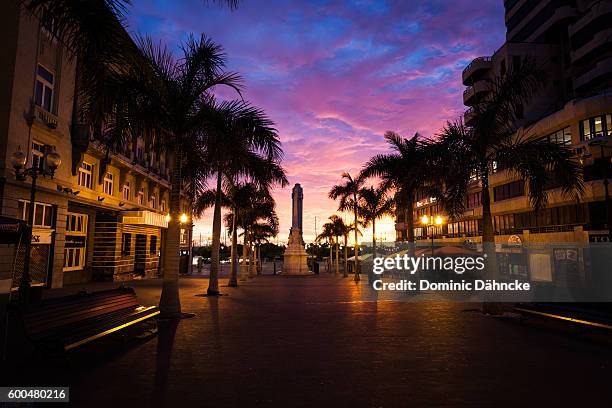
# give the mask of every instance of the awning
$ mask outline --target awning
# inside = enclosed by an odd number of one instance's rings
[[[164,228],[168,228],[168,222],[166,221],[166,217],[162,214],[144,210],[145,211],[126,211],[122,213],[122,224],[143,225]]]

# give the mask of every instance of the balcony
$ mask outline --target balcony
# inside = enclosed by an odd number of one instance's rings
[[[51,129],[56,129],[58,125],[58,117],[52,113],[47,111],[38,105],[34,105],[33,120],[34,120]]]
[[[596,54],[605,47],[610,47],[611,42],[612,38],[612,28],[608,28],[595,34],[589,41],[579,48],[571,52],[571,57],[573,62],[579,64],[587,60],[589,56],[592,56]]]
[[[482,96],[490,91],[489,84],[486,80],[481,80],[474,83],[474,85],[467,88],[466,89],[463,94],[463,101],[465,106],[470,106]]]
[[[472,126],[475,118],[475,111],[473,107],[470,107],[464,114],[464,121],[465,125],[470,126]]]
[[[600,61],[590,70],[577,77],[574,84],[576,89],[581,91],[590,86],[594,85],[608,77],[612,76],[612,57],[608,57]]]
[[[464,85],[466,86],[470,85],[473,81],[473,76],[478,73],[481,73],[492,68],[492,61],[491,57],[478,57],[471,61],[469,65],[465,67],[462,73],[462,80]]]
[[[573,24],[569,28],[569,35],[573,36],[577,34],[584,29],[589,27],[590,24],[596,19],[612,13],[612,4],[606,1],[598,1],[591,7],[587,13],[586,13]]]

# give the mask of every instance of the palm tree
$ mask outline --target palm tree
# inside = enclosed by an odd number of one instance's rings
[[[331,269],[332,255],[335,234],[334,227],[332,222],[328,222],[322,225],[322,231],[316,238],[316,242],[320,242],[326,239],[329,244],[329,265]]]
[[[278,164],[282,157],[282,152],[277,132],[273,127],[273,122],[266,116],[264,112],[241,101],[215,103],[215,110],[212,116],[211,125],[206,131],[205,136],[206,154],[212,173],[216,179],[217,191],[220,192],[223,178],[233,178],[246,177],[257,183],[269,185],[276,182],[284,186],[287,182],[284,172]],[[219,266],[219,253],[221,230],[221,196],[219,192],[215,206],[213,221],[213,242],[210,279],[208,291],[209,296],[218,294],[218,282],[217,277]]]
[[[394,132],[388,131],[384,135],[393,152],[388,154],[382,154],[372,157],[365,165],[360,175],[362,177],[376,177],[381,179],[380,191],[388,192],[395,191],[396,206],[403,208],[403,219],[407,237],[409,254],[414,254],[414,216],[412,207],[417,191],[429,185],[432,179],[428,167],[430,156],[426,150],[426,146],[420,139],[420,135],[416,134],[410,139],[406,139]]]
[[[370,224],[372,225],[373,249],[373,256],[377,257],[376,246],[376,220],[388,215],[393,215],[394,203],[395,205],[393,198],[388,198],[384,188],[374,188],[374,186],[360,189],[359,198],[360,203],[359,208],[363,226],[366,227]]]
[[[259,275],[258,261],[261,264],[261,244],[269,242],[269,239],[275,237],[278,233],[278,223],[273,224],[269,222],[258,222],[251,226],[251,235],[252,241],[255,245],[254,254],[255,259],[254,264],[256,267],[256,274]]]
[[[275,202],[270,193],[266,188],[262,188],[251,182],[238,185],[235,191],[232,206],[232,213],[228,214],[226,219],[228,224],[235,230],[232,234],[232,245],[235,246],[236,229],[239,227],[243,229],[243,268],[241,274],[243,278],[247,278],[247,269],[246,260],[249,255],[250,244],[268,237],[267,233],[277,232],[271,236],[275,236],[278,232],[278,217],[275,211]],[[233,259],[232,268],[232,276],[230,280],[236,281],[237,269],[237,264]],[[233,253],[237,253],[235,249]]]
[[[344,237],[344,264],[343,277],[348,277],[348,236],[351,230],[352,230],[351,226],[345,224],[344,220],[340,217],[336,215],[333,215],[329,218],[333,226],[333,230],[336,237],[336,273],[340,272],[339,271],[339,256],[338,252],[340,244],[339,241],[339,237]]]
[[[126,67],[118,78],[115,94],[117,108],[115,114],[116,120],[114,132],[121,133],[121,125],[126,126],[126,132],[134,134],[151,134],[163,141],[165,148],[173,154],[170,199],[170,220],[168,227],[163,273],[163,285],[160,308],[164,317],[181,317],[181,311],[178,290],[178,274],[179,216],[181,209],[181,194],[185,185],[192,189],[187,198],[194,198],[196,189],[201,189],[203,183],[214,169],[210,166],[209,153],[211,129],[217,126],[218,115],[225,113],[214,99],[213,90],[220,85],[240,91],[240,79],[238,74],[225,72],[225,55],[222,48],[203,35],[198,39],[191,37],[181,46],[182,57],[178,59],[164,47],[154,44],[150,39],[141,38],[137,41],[146,64]],[[221,187],[217,184],[216,192],[221,192]]]
[[[343,183],[333,186],[329,193],[329,198],[336,200],[339,199],[339,211],[345,211],[352,210],[354,217],[354,225],[358,225],[358,198],[359,190],[363,187],[364,179],[361,175],[355,178],[352,177],[349,173],[345,172],[342,176]],[[359,281],[358,254],[358,232],[355,228],[355,240],[354,244],[355,264],[355,281]]]
[[[483,244],[487,259],[486,266],[488,277],[497,278],[497,271],[489,180],[494,169],[502,167],[526,182],[531,206],[537,210],[547,205],[547,185],[554,180],[561,188],[563,194],[573,194],[577,196],[583,192],[582,170],[571,149],[543,138],[536,138],[529,135],[529,130],[517,132],[518,112],[523,104],[529,101],[533,93],[541,85],[541,72],[528,60],[522,64],[514,67],[504,75],[491,81],[489,94],[474,107],[475,120],[473,126],[466,126],[459,120],[445,125],[438,142],[431,143],[439,164],[434,167],[440,170],[446,187],[445,192],[447,210],[451,216],[462,216],[469,184],[474,178],[479,179],[482,205]]]

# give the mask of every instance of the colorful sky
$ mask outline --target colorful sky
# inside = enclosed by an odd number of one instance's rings
[[[304,189],[304,237],[307,242],[314,237],[316,216],[318,230],[327,217],[336,212],[337,204],[326,197],[330,187],[339,181],[341,172],[356,173],[372,155],[386,151],[383,135],[386,130],[394,130],[407,137],[417,132],[427,136],[435,134],[445,122],[463,113],[461,71],[474,57],[491,54],[504,42],[503,0],[433,0],[415,1],[365,0],[343,1],[319,0],[243,0],[237,10],[232,11],[203,0],[134,0],[127,21],[132,32],[148,34],[174,48],[190,33],[204,33],[223,45],[228,55],[228,68],[242,73],[246,84],[245,98],[265,110],[277,125],[285,154],[284,162],[292,186],[274,191],[281,224],[279,242],[286,242],[291,221],[291,187],[299,182]],[[212,210],[196,223],[194,238],[210,239]],[[394,240],[393,223],[388,218],[377,229],[377,238],[389,241]],[[371,240],[371,232],[364,235],[364,240]]]

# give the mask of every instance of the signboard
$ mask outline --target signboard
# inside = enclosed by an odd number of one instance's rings
[[[52,237],[54,230],[48,229],[34,229],[32,232],[32,238],[31,243],[34,244],[39,244],[50,245],[52,241]]]

